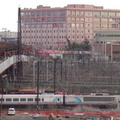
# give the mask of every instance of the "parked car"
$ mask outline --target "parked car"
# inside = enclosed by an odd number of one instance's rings
[[[9,108],[8,111],[8,115],[15,115],[15,108]]]

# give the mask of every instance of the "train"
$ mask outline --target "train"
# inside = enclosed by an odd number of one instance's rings
[[[0,100],[3,106],[9,106],[7,105],[12,106],[31,105],[35,105],[37,104],[41,106],[46,105],[54,105],[65,106],[69,106],[86,105],[110,105],[117,106],[120,100],[120,95],[96,95],[92,94],[88,95],[68,95],[62,94],[64,95],[58,94],[2,94],[4,95],[0,95]]]

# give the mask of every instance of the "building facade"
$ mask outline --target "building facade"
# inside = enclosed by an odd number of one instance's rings
[[[32,45],[37,48],[42,49],[64,49],[64,48],[67,44],[67,38],[71,41],[77,42],[79,43],[87,39],[92,42],[94,39],[95,31],[98,30],[115,30],[120,28],[120,10],[116,10],[106,9],[100,6],[88,5],[83,5],[71,4],[73,5],[68,5],[62,8],[53,8],[46,6],[39,5],[37,8],[33,9],[29,9],[27,8],[21,9],[21,20],[22,42],[23,44]]]
[[[103,60],[116,61],[120,61],[120,30],[98,30],[96,31],[95,32],[95,39],[92,49],[93,47],[93,57],[97,60]]]

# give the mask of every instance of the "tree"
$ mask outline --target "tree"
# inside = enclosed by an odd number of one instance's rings
[[[66,51],[67,50],[70,50],[79,51],[77,50],[82,51],[90,51],[91,49],[91,45],[89,41],[87,39],[82,42],[83,43],[71,42],[67,37],[67,46],[65,46]]]
[[[90,42],[86,39],[81,43],[81,49],[84,51],[90,51],[91,50],[91,46]]]

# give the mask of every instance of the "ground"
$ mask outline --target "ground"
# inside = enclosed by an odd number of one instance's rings
[[[32,119],[34,120],[36,118],[36,120],[38,120],[40,119],[37,119],[38,116],[41,117],[40,120],[46,120],[48,120],[48,119],[50,115],[51,114],[56,117],[58,118],[55,120],[73,120],[74,117],[74,120],[76,120],[81,119],[78,117],[84,114],[85,117],[98,117],[96,118],[101,117],[99,118],[104,117],[111,118],[111,116],[115,117],[118,116],[116,117],[120,116],[120,112],[83,112],[85,113],[77,112],[61,111],[16,111],[16,114],[11,116],[12,115],[7,115],[7,111],[2,111],[1,117],[2,119],[0,120],[32,120]],[[62,119],[60,118],[62,115]]]

